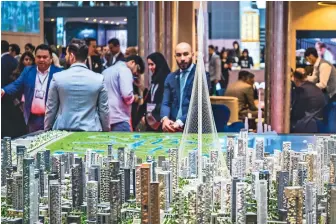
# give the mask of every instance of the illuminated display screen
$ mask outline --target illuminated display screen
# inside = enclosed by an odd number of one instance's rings
[[[1,31],[10,32],[38,33],[40,32],[40,5],[38,1],[1,1]]]

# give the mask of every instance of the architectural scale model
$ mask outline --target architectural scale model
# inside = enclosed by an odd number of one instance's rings
[[[246,224],[286,223],[293,224],[315,224],[319,223],[336,224],[336,135],[325,136],[280,136],[272,135],[268,126],[262,131],[262,123],[258,125],[258,134],[249,134],[248,129],[242,129],[239,134],[225,135],[217,134],[208,98],[209,94],[204,86],[204,66],[200,50],[192,98],[192,103],[183,135],[160,133],[74,133],[59,131],[52,131],[14,140],[7,138],[1,139],[1,223],[40,223],[59,224],[63,223],[114,224],[185,224]],[[201,51],[203,44],[202,33],[203,13],[198,13],[198,47]]]

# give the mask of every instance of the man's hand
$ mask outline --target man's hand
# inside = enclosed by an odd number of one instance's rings
[[[2,88],[1,90],[1,96],[2,98],[5,94],[5,92]]]
[[[162,126],[163,131],[168,132],[175,132],[175,130],[173,126],[174,122],[171,120],[167,118],[164,120],[163,119]]]
[[[172,125],[172,126],[176,132],[180,132],[183,131],[183,128],[179,127],[181,126],[176,122],[175,121]]]
[[[225,69],[229,68],[228,64],[224,64],[224,67]]]

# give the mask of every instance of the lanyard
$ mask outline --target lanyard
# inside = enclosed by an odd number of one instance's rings
[[[39,74],[37,74],[39,82],[41,85],[40,91],[41,90],[43,89],[43,86],[45,82],[49,75],[49,71],[46,76],[45,74],[45,78],[43,80],[43,82],[42,82]]]
[[[152,84],[151,89],[151,104],[154,100],[155,94],[158,88],[159,84],[153,85],[155,84]]]

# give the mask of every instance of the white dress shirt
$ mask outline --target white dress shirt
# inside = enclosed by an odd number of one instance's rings
[[[33,100],[32,102],[31,113],[37,115],[42,115],[45,113],[46,107],[45,102],[46,104],[46,97],[48,81],[50,69],[50,66],[44,73],[38,70],[38,67],[37,69],[37,73],[35,83],[35,87]],[[40,94],[43,93],[43,97],[36,96],[38,95],[36,94]]]

